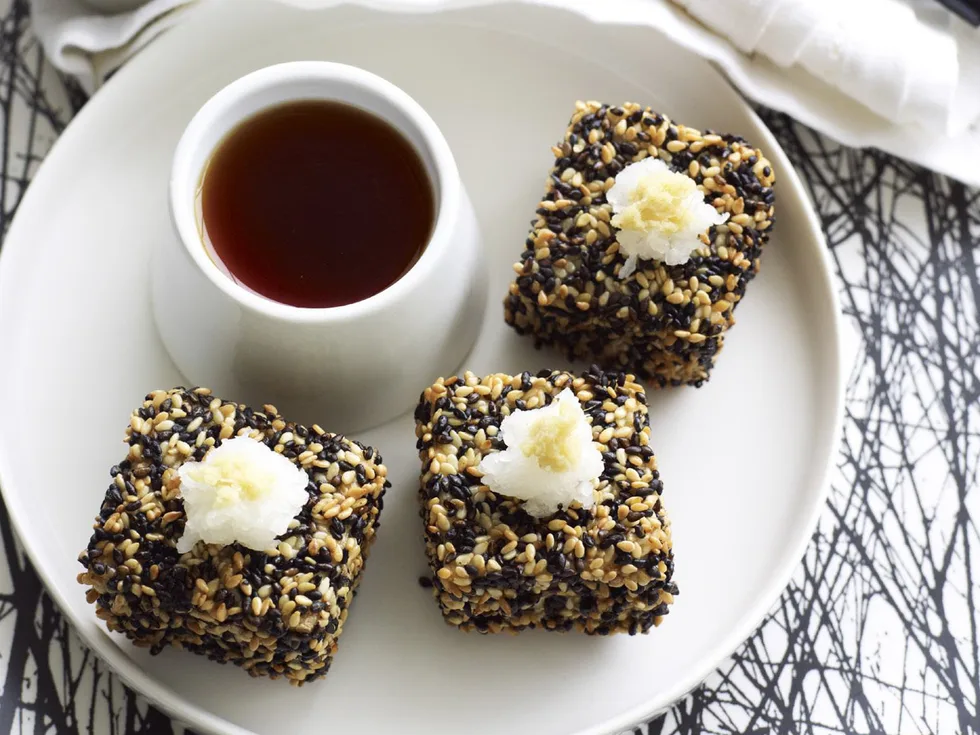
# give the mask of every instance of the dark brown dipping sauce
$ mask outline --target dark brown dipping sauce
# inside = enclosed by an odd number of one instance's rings
[[[212,252],[234,279],[253,291],[275,301],[300,307],[333,307],[354,303],[381,292],[405,274],[416,262],[431,235],[435,217],[434,192],[421,157],[411,143],[389,123],[359,108],[333,101],[302,101],[283,104],[256,114],[231,131],[216,148],[202,178],[201,201],[204,230]]]

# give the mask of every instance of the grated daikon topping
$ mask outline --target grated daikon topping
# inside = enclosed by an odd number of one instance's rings
[[[621,252],[627,256],[627,263],[620,269],[619,277],[626,278],[635,270],[638,259],[657,260],[673,266],[689,261],[692,252],[703,246],[701,236],[706,234],[710,227],[724,223],[729,215],[720,213],[706,201],[695,181],[686,174],[674,172],[659,158],[646,158],[624,168],[615,178],[615,183],[607,193],[607,201],[612,205],[614,214],[610,222],[618,229],[617,236]]]
[[[185,463],[178,470],[187,524],[176,548],[181,554],[190,551],[197,542],[226,545],[237,542],[251,549],[262,550],[275,546],[276,537],[287,531],[290,522],[302,509],[309,497],[306,489],[309,479],[307,473],[263,443],[249,437],[239,436],[227,440],[207,453],[202,461]]]
[[[478,468],[484,474],[483,481],[494,493],[524,500],[524,509],[530,514],[539,517],[549,515],[575,502],[588,509],[594,505],[594,487],[604,467],[602,456],[592,441],[592,428],[575,394],[566,387],[547,407],[524,410],[516,409],[501,422],[500,432],[507,449],[484,457]]]

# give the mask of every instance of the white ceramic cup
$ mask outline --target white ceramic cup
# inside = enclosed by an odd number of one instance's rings
[[[363,70],[340,64],[312,61],[287,63],[265,68],[234,81],[211,98],[192,118],[175,150],[170,183],[170,207],[176,236],[156,250],[152,268],[152,306],[160,337],[188,385],[210,387],[217,395],[258,407],[270,402],[291,420],[320,424],[325,430],[349,433],[378,425],[411,409],[424,388],[439,377],[455,372],[476,339],[486,300],[486,286],[477,221],[446,140],[428,114],[410,96],[387,81]],[[331,308],[301,308],[273,301],[240,286],[212,261],[203,243],[201,215],[195,203],[203,172],[216,146],[235,126],[258,111],[286,102],[313,99],[339,100],[359,107],[393,124],[417,149],[426,167],[436,200],[436,220],[429,243],[411,270],[383,291],[359,302]]]

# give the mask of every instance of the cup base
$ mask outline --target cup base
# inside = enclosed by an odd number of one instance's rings
[[[452,256],[438,271],[439,285],[413,313],[391,313],[392,319],[413,326],[409,335],[404,330],[359,330],[353,322],[344,335],[321,336],[314,325],[307,326],[306,355],[298,361],[293,346],[288,353],[277,350],[278,324],[256,319],[209,288],[205,276],[193,268],[176,236],[164,247],[155,248],[151,272],[152,312],[164,346],[188,387],[204,386],[227,398],[256,408],[272,403],[283,414],[303,424],[316,423],[331,432],[353,434],[381,425],[412,410],[421,391],[438,378],[455,374],[465,362],[479,334],[487,306],[488,294],[482,243],[472,202],[463,190]],[[332,363],[345,351],[355,351],[362,362],[357,381],[335,378],[341,371],[332,369]],[[209,334],[207,347],[200,344],[200,334]],[[214,325],[202,331],[202,320]],[[295,346],[295,334],[288,341]]]

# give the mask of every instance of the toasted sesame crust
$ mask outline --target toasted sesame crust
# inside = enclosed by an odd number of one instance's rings
[[[169,645],[240,666],[254,676],[285,677],[294,685],[315,679],[327,672],[379,521],[388,474],[377,452],[348,438],[284,421],[271,405],[260,411],[213,397],[207,389],[177,389],[151,392],[132,416],[125,434],[129,448],[126,458],[115,467],[88,548],[78,557],[85,570],[77,580],[90,588],[86,595],[110,630],[120,632],[155,654]],[[185,523],[177,468],[186,461],[202,459],[210,448],[236,435],[249,435],[285,456],[309,474],[309,501],[274,548],[259,552],[235,544],[222,546],[200,543],[183,556],[175,548]]]
[[[556,160],[519,261],[513,266],[516,274],[504,302],[505,319],[518,333],[532,336],[536,345],[558,348],[567,358],[593,360],[606,369],[626,370],[659,387],[684,384],[700,385],[708,378],[728,328],[734,324],[734,310],[759,267],[759,260],[774,221],[773,171],[763,153],[736,136],[715,134],[677,125],[664,116],[630,102],[614,108],[598,102],[578,102],[561,144],[552,147]],[[671,266],[640,259],[635,272],[623,280],[617,276],[626,259],[619,250],[606,193],[623,167],[649,156],[657,156],[675,170],[691,177],[715,209],[731,215],[726,223],[710,228],[701,248],[686,264]]]
[[[669,522],[661,501],[662,486],[650,442],[644,390],[628,375],[602,372],[595,368],[579,376],[561,371],[543,371],[536,376],[495,374],[480,378],[470,373],[437,382],[423,393],[416,414],[416,432],[422,467],[419,497],[433,592],[448,624],[487,633],[539,627],[554,630],[576,629],[593,634],[644,632],[661,621],[678,589],[672,581],[673,559]],[[531,409],[549,404],[567,386],[575,392],[592,426],[594,440],[602,451],[605,466],[596,491],[596,506],[587,511],[576,504],[544,518],[534,518],[523,510],[521,501],[490,492],[477,468],[484,455],[506,448],[498,434],[502,419],[516,409]]]

